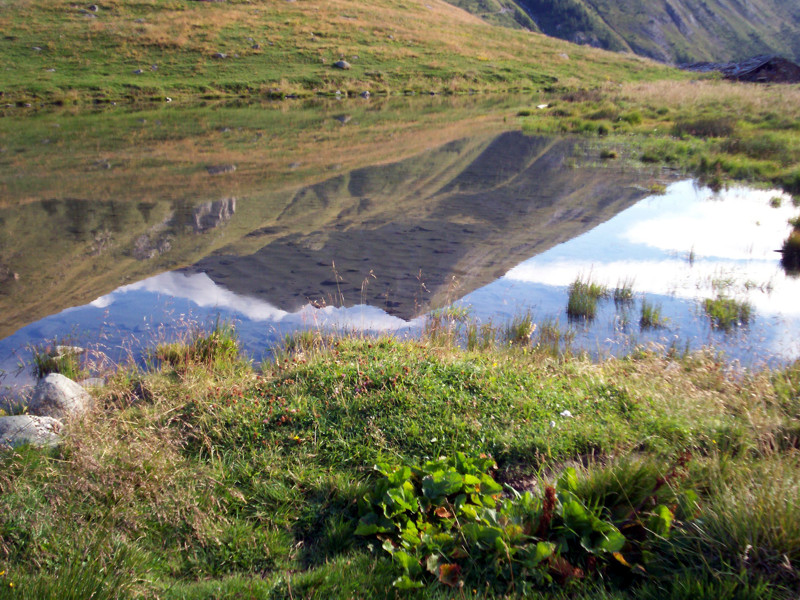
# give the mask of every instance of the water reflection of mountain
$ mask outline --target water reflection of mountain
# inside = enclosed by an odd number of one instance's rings
[[[250,232],[249,239],[270,238],[260,249],[243,256],[225,252],[202,259],[189,270],[205,272],[219,284],[239,294],[261,298],[290,312],[310,301],[349,305],[365,303],[381,307],[397,317],[410,318],[430,308],[453,300],[496,279],[521,261],[583,233],[644,197],[643,189],[634,185],[641,175],[607,167],[574,167],[575,142],[505,133],[476,147],[461,141],[395,164],[360,169],[299,190],[270,227]],[[288,225],[297,215],[328,214],[323,225],[300,233]]]
[[[194,189],[175,188],[171,197],[133,198],[127,189],[109,189],[103,194],[119,200],[61,198],[26,202],[0,211],[0,339],[32,322],[71,306],[86,304],[120,286],[179,268],[207,272],[212,279],[236,293],[260,298],[289,311],[311,300],[350,305],[363,301],[407,318],[490,282],[524,259],[584,232],[628,206],[645,193],[633,185],[642,175],[613,166],[575,167],[575,142],[504,133],[459,139],[398,162],[339,173],[333,156],[302,185],[276,184],[269,171],[260,179],[239,180],[239,172],[215,176],[229,178],[229,190],[222,195],[220,180],[215,178],[214,197],[197,197],[205,178],[212,177],[202,170]]]

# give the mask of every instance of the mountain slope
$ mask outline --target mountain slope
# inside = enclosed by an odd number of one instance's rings
[[[778,54],[800,61],[800,5],[794,0],[514,0],[535,24],[535,30],[570,41],[618,51],[629,51],[665,62],[678,63],[705,60],[719,61],[738,60],[763,53]],[[454,4],[478,14],[473,5],[486,3],[466,0],[454,0]]]

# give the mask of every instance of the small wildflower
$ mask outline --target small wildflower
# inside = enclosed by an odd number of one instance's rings
[[[565,410],[560,413],[560,416],[568,418],[570,418],[573,416],[571,412],[569,410]]]

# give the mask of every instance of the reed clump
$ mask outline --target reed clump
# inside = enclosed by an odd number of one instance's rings
[[[591,320],[595,318],[599,300],[606,298],[610,294],[606,286],[593,281],[591,277],[587,277],[585,280],[580,276],[568,287],[568,295],[567,314],[570,319],[582,319]]]

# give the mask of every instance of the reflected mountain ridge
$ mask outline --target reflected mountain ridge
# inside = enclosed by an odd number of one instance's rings
[[[222,251],[199,261],[185,271],[205,273],[218,284],[238,294],[259,299],[292,313],[308,303],[351,306],[365,303],[379,308],[406,321],[450,302],[498,278],[525,259],[583,233],[647,195],[636,183],[642,174],[607,168],[573,168],[569,163],[575,152],[575,141],[528,136],[509,131],[484,142],[477,151],[463,140],[399,163],[361,169],[297,191],[290,205],[265,234],[278,237],[251,254],[240,256]],[[305,233],[286,233],[279,225],[292,215],[326,211],[332,206],[346,206],[325,227]]]

